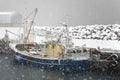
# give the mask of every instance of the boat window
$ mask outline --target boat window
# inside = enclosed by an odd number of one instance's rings
[[[81,53],[81,50],[77,50],[77,53]]]
[[[40,44],[39,47],[42,48],[45,46],[42,44]]]
[[[67,53],[77,53],[77,51],[75,50],[68,50]]]
[[[38,51],[41,51],[41,49],[38,49]]]
[[[76,49],[74,50],[68,50],[67,53],[81,53],[82,51],[78,49],[79,50]],[[85,49],[83,49],[83,52],[87,52],[87,50]]]
[[[85,49],[83,49],[83,52],[87,52],[87,50]]]
[[[75,53],[75,51],[73,50],[67,50],[67,53]]]

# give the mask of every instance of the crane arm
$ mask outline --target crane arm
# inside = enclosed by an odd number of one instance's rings
[[[20,36],[8,30],[6,30],[6,33],[8,33],[8,32],[18,37]]]
[[[34,22],[34,20],[38,11],[37,7],[35,10],[35,11],[32,21],[30,25],[30,28],[26,37],[25,36],[25,41],[26,43],[28,39],[32,28],[32,26]]]

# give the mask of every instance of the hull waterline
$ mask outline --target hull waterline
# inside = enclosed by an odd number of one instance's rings
[[[15,55],[15,60],[19,63],[29,63],[35,66],[42,67],[43,68],[47,68],[59,70],[63,70],[78,71],[87,71],[88,70],[90,65],[90,61],[88,60],[78,60],[66,59],[62,58],[64,59],[52,59],[38,58],[33,57],[29,56],[27,56],[23,54],[17,52]]]

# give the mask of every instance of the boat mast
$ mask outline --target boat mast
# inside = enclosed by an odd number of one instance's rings
[[[69,35],[68,26],[66,25],[64,25],[66,29],[66,46],[68,49],[69,45]]]
[[[63,24],[64,28],[65,26],[66,33],[66,37],[65,35],[66,39],[65,44],[66,49],[65,50],[65,54],[67,54],[67,51],[69,47],[69,32],[67,24]]]
[[[24,42],[27,43],[28,41],[29,36],[32,28],[32,26],[34,22],[34,20],[38,11],[38,9],[36,7],[35,10],[33,18],[30,25],[30,28],[27,35],[24,39]]]

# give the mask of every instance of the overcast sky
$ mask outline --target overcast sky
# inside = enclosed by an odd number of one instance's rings
[[[64,22],[71,26],[85,25],[100,24],[111,24],[120,23],[120,0],[0,0],[0,11],[16,11],[22,14],[23,16],[24,17],[28,15],[34,8],[38,8],[39,11],[38,11],[36,19],[36,24],[42,26],[60,26],[60,23]]]

